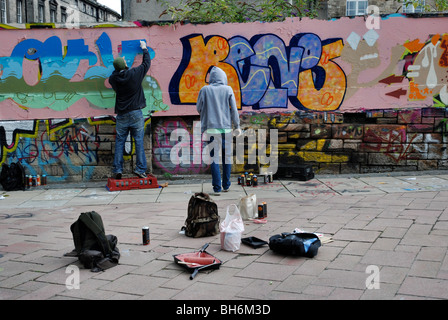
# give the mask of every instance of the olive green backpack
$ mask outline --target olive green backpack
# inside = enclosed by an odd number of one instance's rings
[[[185,235],[191,237],[197,238],[200,237],[213,236],[219,233],[219,222],[220,218],[218,214],[218,209],[216,204],[207,193],[199,192],[201,193],[195,193],[190,199],[188,206],[187,218],[185,222]]]

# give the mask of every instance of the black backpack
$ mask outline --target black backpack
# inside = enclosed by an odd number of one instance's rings
[[[199,192],[201,193],[196,193],[189,199],[187,217],[185,224],[185,235],[191,237],[197,238],[200,237],[213,236],[219,233],[219,222],[220,218],[218,214],[218,209],[216,204],[207,193]]]
[[[317,235],[313,233],[308,233],[303,232],[299,233],[284,233],[272,236],[269,239],[269,248],[275,252],[288,255],[299,256],[303,256],[311,258],[318,254],[318,249],[321,245],[321,241]]]
[[[12,163],[9,165],[5,163],[2,164],[2,170],[0,174],[0,183],[5,191],[10,191],[25,190],[26,185],[25,184],[25,171],[23,167],[20,162]]]
[[[65,254],[65,256],[77,256],[84,267],[94,272],[102,271],[117,265],[120,257],[119,251],[116,245],[118,241],[116,236],[105,234],[103,222],[101,217],[96,211],[81,213],[77,221],[73,223],[70,227],[73,237],[75,248],[72,252]]]

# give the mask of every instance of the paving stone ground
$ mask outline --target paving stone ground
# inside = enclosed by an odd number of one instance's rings
[[[371,300],[448,299],[448,174],[442,171],[423,175],[395,175],[323,176],[307,181],[278,181],[256,187],[242,187],[234,183],[228,193],[212,197],[217,203],[221,218],[225,217],[227,205],[238,203],[240,197],[255,192],[258,201],[266,201],[268,208],[267,224],[262,224],[246,221],[243,237],[254,236],[268,241],[270,236],[299,228],[306,231],[322,233],[332,238],[332,242],[323,244],[315,258],[293,257],[275,253],[266,246],[254,249],[243,244],[237,252],[229,252],[221,249],[219,235],[205,238],[189,238],[179,232],[186,218],[188,201],[194,192],[211,192],[210,178],[206,177],[199,181],[172,182],[165,188],[110,192],[102,185],[41,186],[26,191],[0,192],[0,300],[197,300],[295,300],[310,299],[327,300],[340,299]],[[83,269],[77,258],[63,256],[74,248],[70,227],[82,212],[95,211],[102,216],[107,233],[116,235],[121,256],[118,266],[98,273]],[[218,270],[199,272],[195,279],[189,280],[189,271],[174,263],[173,255],[198,250],[206,243],[210,244],[207,251],[224,262]],[[142,245],[141,228],[147,224],[150,228],[151,245]],[[72,289],[73,271],[79,269],[79,289]]]

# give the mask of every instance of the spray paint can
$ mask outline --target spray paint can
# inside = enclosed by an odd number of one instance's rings
[[[241,176],[241,184],[243,187],[246,183],[246,177],[243,173]]]
[[[144,226],[142,229],[142,235],[143,245],[149,245],[150,243],[150,235],[149,228],[148,226]]]
[[[41,184],[42,185],[46,185],[47,183],[47,176],[46,175],[42,175]]]
[[[267,204],[266,202],[262,202],[263,210],[263,217],[266,218],[267,216]]]
[[[250,174],[245,177],[247,177],[246,184],[247,186],[251,186],[252,184],[253,173],[250,173]]]
[[[36,186],[40,186],[41,184],[41,179],[40,175],[37,175],[36,180]]]
[[[271,183],[273,182],[273,174],[274,173],[270,172],[268,174],[268,182]]]
[[[257,175],[254,175],[252,179],[252,186],[255,187],[258,185],[258,179]]]
[[[33,183],[33,180],[32,175],[29,175],[27,176],[28,180],[28,188],[32,187]]]
[[[264,218],[263,205],[264,204],[259,204],[258,207],[258,217],[259,219],[263,219]]]

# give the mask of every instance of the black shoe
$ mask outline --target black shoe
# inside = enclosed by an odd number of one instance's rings
[[[122,173],[115,173],[114,178],[117,179],[121,179],[122,177]]]
[[[143,178],[147,178],[147,176],[145,172],[141,173],[134,171],[134,175],[135,173],[138,177]]]

